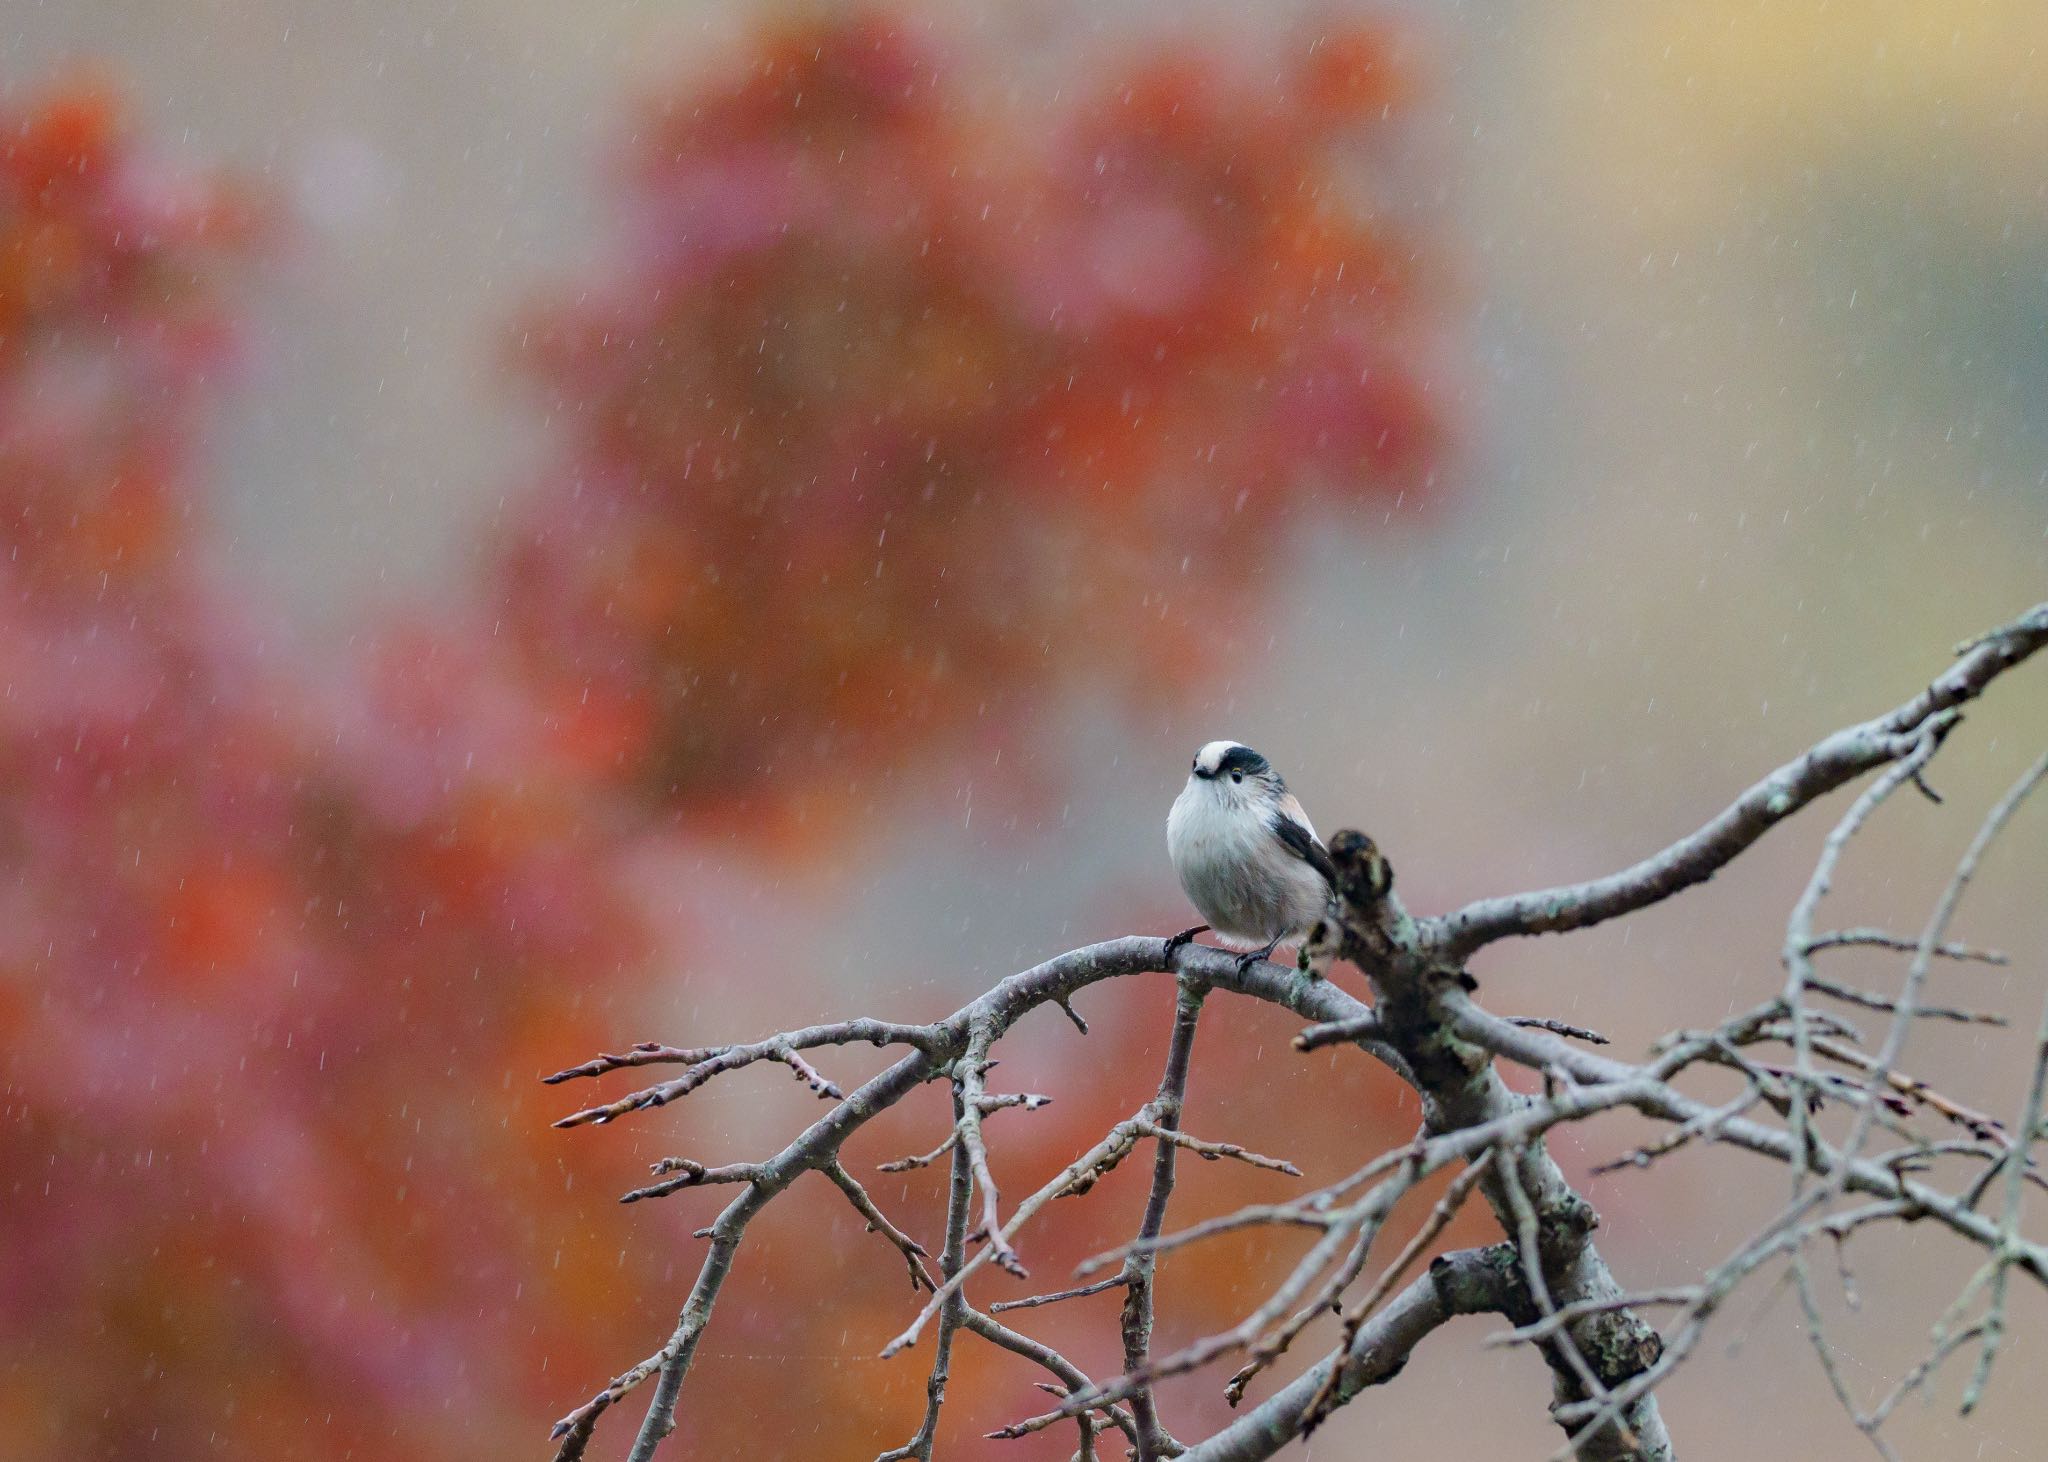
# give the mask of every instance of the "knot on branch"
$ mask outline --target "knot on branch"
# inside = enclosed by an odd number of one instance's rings
[[[1378,983],[1398,987],[1424,999],[1445,988],[1476,989],[1476,983],[1460,964],[1433,957],[1394,892],[1394,873],[1389,861],[1371,837],[1354,829],[1343,829],[1328,844],[1337,929],[1321,926],[1311,935],[1307,950],[1318,955],[1334,953],[1350,959]]]
[[[1320,929],[1310,939],[1311,946],[1333,950],[1375,977],[1390,976],[1413,948],[1412,929],[1392,892],[1394,877],[1390,863],[1370,837],[1354,829],[1344,829],[1331,838],[1329,848],[1335,929]]]
[[[1590,1317],[1579,1340],[1581,1350],[1604,1385],[1611,1389],[1646,1371],[1663,1357],[1664,1347],[1661,1334],[1630,1311],[1617,1311]]]
[[[1575,1255],[1600,1222],[1599,1214],[1584,1198],[1571,1189],[1565,1189],[1552,1201],[1540,1205],[1538,1209],[1542,1241],[1546,1249],[1554,1247],[1565,1255]]]
[[[1516,1325],[1532,1323],[1540,1315],[1524,1279],[1515,1245],[1504,1242],[1484,1247],[1441,1254],[1432,1259],[1428,1272],[1439,1301],[1448,1314],[1469,1314],[1497,1312]]]
[[[1513,1241],[1437,1257],[1428,1271],[1441,1302],[1454,1313],[1498,1312],[1519,1328],[1557,1326],[1563,1317],[1549,1318],[1530,1289],[1522,1257]],[[1569,1325],[1570,1340],[1602,1386],[1613,1389],[1651,1368],[1664,1356],[1662,1335],[1630,1309],[1616,1308],[1579,1314]],[[1569,1402],[1583,1402],[1586,1390],[1554,1333],[1540,1342],[1547,1361],[1561,1382]],[[1552,1230],[1547,1222],[1540,1247],[1549,1268]],[[1576,1221],[1560,1211],[1572,1205],[1558,1204],[1558,1217],[1568,1223]],[[1579,1233],[1576,1241],[1582,1244],[1590,1222]],[[1581,1201],[1578,1205],[1590,1217],[1591,1209]]]
[[[1392,890],[1394,879],[1391,865],[1370,837],[1354,829],[1344,829],[1335,834],[1329,845],[1332,863],[1337,873],[1337,888],[1341,897],[1354,906],[1366,906],[1383,901]]]

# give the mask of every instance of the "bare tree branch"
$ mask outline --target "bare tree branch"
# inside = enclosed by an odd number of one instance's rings
[[[1991,1256],[1990,1295],[1982,1322],[1983,1342],[1979,1360],[1960,1404],[1963,1414],[1974,1410],[1982,1396],[2005,1333],[2008,1273],[2020,1252],[2018,1227],[2024,1198],[2024,1182],[2032,1145],[2042,1121],[2044,1098],[2048,1098],[2048,1007],[2044,1007],[2036,1038],[2031,1075],[2014,1124],[2011,1150],[2005,1160],[2006,1184],[1998,1243]],[[1923,939],[1915,962],[1923,964],[1938,945],[1940,927],[1983,852],[2020,805],[2048,776],[2048,754],[2044,754],[2020,778],[1986,819],[1950,886],[1950,892]],[[1908,1006],[1908,998],[1901,997],[1902,1010]]]
[[[1840,947],[1872,947],[1911,953],[1919,948],[1919,940],[1877,929],[1854,928],[1833,931],[1813,937],[1807,944],[1809,953]],[[1938,957],[1967,962],[1972,961],[2001,966],[2010,964],[2010,956],[2000,951],[1980,949],[1958,943],[1944,943],[1935,947],[1934,952]]]
[[[1149,1118],[1163,1133],[1175,1132],[1181,1121],[1197,1026],[1207,988],[1184,977],[1180,982],[1166,1065],[1157,1094],[1148,1108]],[[1126,1258],[1121,1275],[1126,1290],[1120,1318],[1126,1372],[1138,1373],[1148,1364],[1154,1319],[1154,1297],[1157,1257],[1149,1248],[1139,1247]],[[1153,1178],[1138,1235],[1140,1244],[1157,1237],[1164,1227],[1165,1214],[1176,1181],[1176,1143],[1162,1139],[1156,1146]],[[1142,1385],[1132,1393],[1132,1410],[1138,1426],[1136,1462],[1151,1462],[1161,1454],[1160,1420],[1150,1388]]]
[[[1561,1456],[1585,1462],[1664,1462],[1674,1455],[1655,1391],[1696,1349],[1719,1307],[1753,1276],[1774,1269],[1799,1295],[1826,1377],[1858,1427],[1885,1451],[1884,1422],[1955,1353],[1978,1347],[1964,1409],[1981,1397],[2003,1343],[2013,1274],[2048,1285],[2048,1247],[2023,1233],[2025,1187],[2048,1185],[2032,1159],[2048,1088],[2048,1010],[2042,1013],[2026,1089],[2011,1127],[1899,1067],[1910,1033],[1928,1017],[1995,1027],[2004,1017],[1929,1001],[1936,960],[2004,963],[2004,956],[1945,938],[1958,902],[1986,850],[2048,771],[2046,756],[1989,812],[1916,940],[1871,927],[1816,932],[1818,909],[1855,839],[1900,786],[1921,787],[1965,703],[2048,642],[2048,604],[1964,647],[1956,664],[1896,711],[1831,735],[1751,788],[1706,826],[1627,871],[1589,883],[1484,901],[1437,919],[1411,919],[1394,892],[1391,864],[1364,834],[1341,831],[1328,845],[1335,897],[1294,970],[1158,937],[1129,937],[1074,950],[1007,978],[944,1019],[921,1026],[861,1019],[782,1032],[748,1044],[689,1048],[643,1043],[544,1078],[556,1082],[660,1063],[685,1067],[680,1076],[568,1115],[557,1126],[596,1126],[682,1098],[711,1079],[767,1061],[785,1065],[832,1106],[767,1161],[715,1165],[665,1158],[628,1202],[724,1184],[737,1190],[707,1231],[709,1250],[667,1342],[556,1424],[557,1462],[583,1457],[600,1416],[648,1381],[655,1385],[630,1457],[645,1462],[673,1428],[684,1379],[753,1219],[807,1171],[819,1171],[903,1258],[920,1308],[882,1354],[903,1351],[938,1322],[921,1425],[882,1462],[932,1462],[955,1343],[968,1334],[1039,1366],[1058,1405],[989,1434],[1013,1438],[1071,1424],[1085,1460],[1106,1428],[1120,1430],[1139,1462],[1182,1455],[1222,1462],[1266,1458],[1363,1392],[1392,1378],[1416,1345],[1453,1315],[1494,1310],[1513,1327],[1498,1339],[1535,1347],[1550,1369]],[[1495,1017],[1475,1003],[1465,959],[1500,938],[1582,928],[1658,902],[1711,876],[1778,822],[1859,775],[1885,768],[1838,821],[1787,921],[1782,993],[1709,1029],[1674,1031],[1640,1063],[1581,1048],[1598,1034],[1548,1016]],[[1352,1046],[1412,1086],[1424,1107],[1418,1136],[1310,1192],[1167,1226],[1182,1151],[1298,1177],[1293,1164],[1183,1130],[1197,1025],[1206,1004],[1227,995],[1275,1004],[1307,1023],[1296,1047]],[[1074,1019],[1073,997],[1093,984],[1157,972],[1174,977],[1179,999],[1157,1093],[1004,1216],[984,1118],[1051,1098],[985,1090],[993,1051],[1018,1022],[1044,1006]],[[1712,1142],[1783,1165],[1792,1189],[1782,1210],[1691,1285],[1629,1293],[1592,1240],[1598,1217],[1549,1156],[1546,1134],[1625,1106],[1658,1128],[1603,1171],[1651,1168],[1681,1149]],[[1858,1407],[1811,1280],[1808,1249],[1832,1245],[1849,1290],[1844,1244],[1864,1227],[1924,1223],[1983,1256],[1916,1365],[1870,1410]],[[1309,1234],[1308,1249],[1240,1323],[1159,1355],[1153,1346],[1162,1255],[1254,1227]],[[1133,1237],[1081,1266],[1078,1286],[980,1308],[969,1297],[990,1264],[1023,1274],[1022,1235],[1057,1198],[1083,1195],[1147,1141],[1153,1144],[1151,1185]],[[939,1270],[848,1171],[843,1146],[873,1118],[936,1078],[953,1083],[953,1123],[931,1152],[882,1165],[897,1172],[952,1158]],[[1325,1313],[1342,1322],[1338,1348],[1211,1436],[1184,1448],[1160,1418],[1154,1383],[1244,1353],[1226,1392],[1232,1404]],[[1122,1374],[1093,1380],[1054,1349],[992,1317],[1119,1288]],[[1437,1171],[1463,1165],[1421,1227],[1355,1305],[1347,1302],[1396,1206]],[[1506,1242],[1443,1257],[1395,1292],[1472,1193],[1482,1194]],[[1818,975],[1816,955],[1854,946],[1908,954],[1897,990],[1846,985]],[[803,1054],[831,1046],[908,1048],[848,1095]],[[1889,1017],[1879,1047],[1811,997],[1842,1000]],[[1370,1007],[1320,975],[1337,958],[1356,965],[1372,987]],[[1742,1089],[1709,1102],[1691,1090],[1700,1067],[1736,1072]],[[1502,1060],[1541,1074],[1542,1095],[1519,1095],[1501,1077]],[[1639,1313],[1668,1305],[1676,1310],[1663,1337]],[[977,1214],[984,1247],[968,1251]]]
[[[979,1311],[969,1308],[963,1318],[962,1326],[990,1342],[1043,1366],[1063,1382],[1064,1395],[1076,1394],[1092,1387],[1088,1377],[1057,1351],[1043,1343],[1022,1335]],[[1113,1406],[1102,1408],[1102,1412],[1136,1447],[1138,1434],[1136,1425],[1127,1411]],[[1091,1444],[1094,1429],[1090,1414],[1084,1413],[1079,1419],[1084,1453]],[[1011,1435],[1008,1429],[988,1434],[993,1439],[1002,1439]]]
[[[968,1219],[974,1181],[971,1162],[962,1144],[955,1144],[952,1158],[945,1234],[940,1268],[949,1286],[939,1301],[941,1316],[933,1363],[927,1382],[926,1410],[918,1429],[907,1444],[881,1453],[876,1462],[930,1461],[936,1441],[937,1426],[950,1376],[950,1359],[955,1332],[966,1319],[968,1308],[965,1298],[952,1283],[964,1268]],[[955,1131],[959,1131],[960,1118],[969,1105],[963,1085],[955,1081]]]
[[[1510,1256],[1503,1245],[1442,1256],[1351,1337],[1345,1346],[1261,1405],[1184,1454],[1186,1462],[1262,1462],[1302,1434],[1313,1415],[1319,1397],[1330,1396],[1332,1405],[1345,1405],[1363,1391],[1392,1379],[1424,1338],[1456,1315],[1493,1311],[1512,1312],[1521,1308]]]
[[[1483,946],[1506,937],[1575,930],[1657,903],[1712,876],[1774,826],[1860,774],[1912,753],[1930,732],[1941,734],[1953,721],[1953,710],[1980,695],[1994,679],[2048,644],[2048,602],[1970,643],[1956,664],[1915,697],[1884,716],[1837,732],[1761,780],[1698,831],[1630,868],[1598,880],[1477,902],[1426,925],[1423,939],[1445,962],[1461,964]]]

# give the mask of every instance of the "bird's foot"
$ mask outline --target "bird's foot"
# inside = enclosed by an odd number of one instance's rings
[[[1270,958],[1281,942],[1283,938],[1277,937],[1261,948],[1246,952],[1236,959],[1236,971],[1239,976],[1243,976],[1255,964]]]
[[[1190,943],[1197,934],[1210,931],[1211,925],[1201,924],[1184,930],[1170,936],[1166,941],[1163,962],[1170,965],[1180,948]]]

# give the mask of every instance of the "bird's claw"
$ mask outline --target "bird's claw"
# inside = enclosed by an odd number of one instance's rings
[[[1239,956],[1236,961],[1236,973],[1241,977],[1247,973],[1253,965],[1270,958],[1281,941],[1276,939],[1262,948],[1251,950]]]
[[[1210,931],[1211,925],[1203,924],[1183,930],[1168,937],[1165,944],[1163,962],[1170,965],[1179,949],[1190,943],[1198,934]]]

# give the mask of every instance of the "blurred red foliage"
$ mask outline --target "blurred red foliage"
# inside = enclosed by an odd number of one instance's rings
[[[1054,681],[1135,671],[1149,693],[1166,693],[1209,660],[1285,559],[1287,526],[1313,502],[1392,502],[1423,487],[1440,427],[1416,363],[1422,342],[1407,241],[1382,235],[1354,197],[1375,120],[1394,95],[1383,46],[1371,30],[1324,37],[1277,86],[1193,53],[1153,59],[1106,81],[1040,144],[1043,121],[975,112],[953,70],[882,17],[773,33],[724,80],[667,93],[643,109],[624,163],[630,233],[622,261],[535,314],[519,344],[564,443],[558,464],[506,531],[501,610],[544,699],[588,706],[584,739],[646,796],[701,816],[737,800],[754,826],[777,811],[816,817],[849,765],[881,770],[961,735],[1011,735]]]
[[[762,854],[830,851],[847,758],[878,767],[1017,725],[1057,687],[1129,670],[1167,691],[1217,651],[1284,562],[1288,529],[1317,504],[1390,506],[1424,491],[1441,425],[1418,364],[1425,342],[1409,244],[1368,221],[1372,133],[1399,84],[1369,28],[1303,46],[1281,86],[1189,52],[1107,78],[1056,126],[971,107],[956,73],[881,17],[801,22],[644,109],[623,177],[624,254],[535,313],[519,359],[544,390],[560,451],[510,519],[473,601],[383,629],[363,665],[319,674],[269,651],[210,564],[203,444],[219,385],[237,366],[234,286],[278,229],[267,202],[218,177],[175,172],[141,150],[102,88],[79,83],[0,116],[0,912],[0,1436],[38,1456],[495,1457],[537,1447],[547,1420],[663,1335],[693,1260],[687,1199],[624,1218],[610,1204],[632,1165],[702,1129],[695,1110],[600,1143],[550,1135],[536,1073],[641,1034],[638,1016],[662,969],[637,889],[645,846],[746,824]],[[749,1239],[759,1305],[729,1297],[700,1379],[760,1403],[686,1412],[687,1444],[703,1456],[859,1449],[910,1417],[923,1391],[915,1359],[886,1368],[760,1362],[850,1353],[896,1324],[908,1294],[883,1254],[848,1281],[843,1257],[871,1240],[825,1196]],[[1001,1134],[1020,1184],[1054,1171],[1130,1105],[1087,1061],[1062,1073],[1062,1104]],[[1098,1041],[1142,1057],[1165,1021],[1159,991],[1102,994]],[[1114,1233],[1130,1196],[1114,1184],[1043,1252],[1046,1274]],[[1355,1068],[1323,1090],[1370,1125],[1391,1103]],[[917,1232],[937,1190],[915,1174],[876,1191]],[[1218,1304],[1258,1265],[1240,1254],[1211,1271]],[[876,1160],[930,1142],[900,1125],[874,1136]],[[1307,1139],[1336,1162],[1362,1134],[1333,1129]],[[955,1385],[969,1407],[988,1360],[965,1355]],[[1030,1407],[1029,1381],[1004,1368],[996,1394]],[[1279,1119],[1287,1085],[1253,1086]]]
[[[200,448],[214,384],[236,364],[231,283],[259,255],[268,225],[262,203],[215,176],[176,176],[138,149],[104,90],[81,83],[0,122],[0,503],[11,548],[0,571],[0,1111],[1,1432],[35,1456],[390,1455],[398,1421],[424,1451],[477,1444],[489,1414],[450,1414],[446,1399],[486,1351],[530,1373],[559,1342],[503,1333],[512,1296],[589,1298],[548,1261],[581,1208],[531,1138],[543,1115],[525,1088],[565,1034],[594,1042],[600,1029],[581,1015],[641,953],[635,918],[587,833],[586,783],[550,749],[539,713],[478,660],[479,636],[394,636],[364,676],[316,686],[273,665],[207,568]]]

